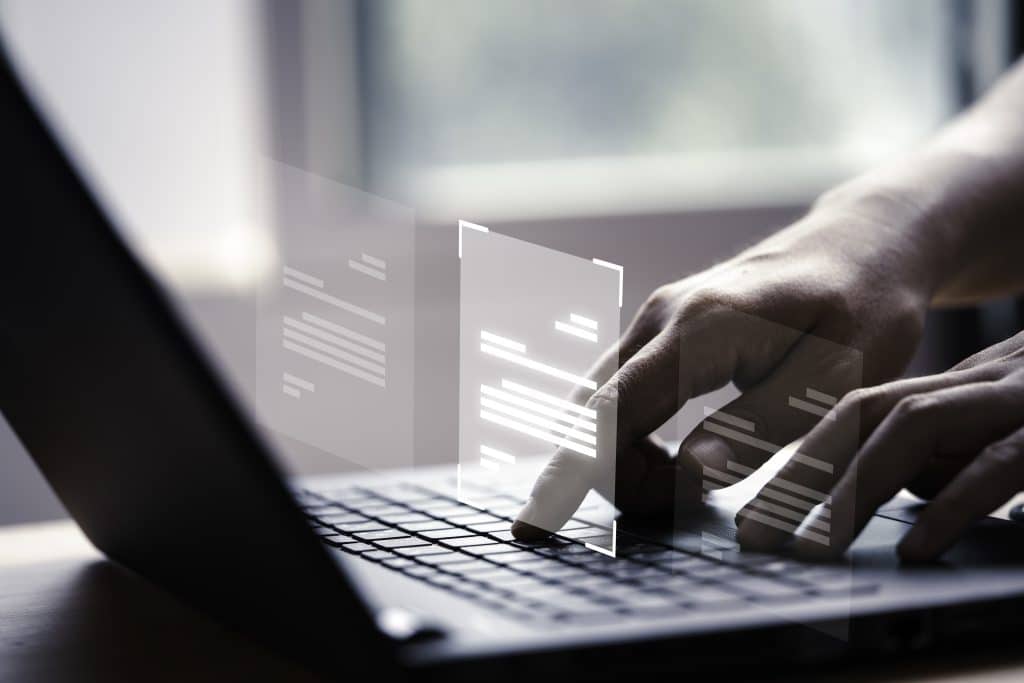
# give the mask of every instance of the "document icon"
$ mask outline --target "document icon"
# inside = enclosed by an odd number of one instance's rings
[[[463,222],[460,226],[461,291],[460,310],[460,497],[472,504],[474,491],[496,491],[520,496],[553,453],[576,460],[607,502],[614,497],[614,416],[600,415],[586,403],[601,381],[593,372],[598,360],[619,337],[622,268],[606,262],[580,258],[492,232],[483,227]],[[596,523],[592,536],[575,535],[600,549],[611,551],[615,540],[611,514]]]

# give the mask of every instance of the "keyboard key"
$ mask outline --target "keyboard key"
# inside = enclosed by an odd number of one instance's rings
[[[493,540],[483,536],[465,536],[467,537],[455,538],[449,538],[442,541],[445,545],[455,547],[466,547],[493,544]]]
[[[429,520],[410,523],[399,523],[398,526],[405,530],[415,532],[432,531],[453,530],[453,526],[441,520]],[[464,531],[460,530],[460,533],[467,533]]]
[[[511,523],[503,520],[501,521],[478,524],[467,525],[471,529],[478,532],[487,533],[498,532],[510,530]]]
[[[363,553],[360,557],[374,561],[380,561],[392,559],[399,559],[395,554],[388,551],[378,550],[374,550]]]
[[[384,548],[395,549],[429,545],[429,541],[411,536],[406,536],[402,538],[377,540],[376,544]]]
[[[336,546],[347,552],[354,553],[360,553],[375,549],[370,545],[365,543],[353,542],[343,543]]]
[[[443,516],[448,520],[455,524],[468,527],[474,525],[503,521],[491,514],[476,513],[474,514],[463,515]]]
[[[468,547],[463,551],[476,555],[485,556],[511,553],[520,551],[518,547],[497,543],[489,543],[491,544]]]
[[[785,584],[781,582],[753,576],[747,576],[742,578],[731,580],[723,586],[727,590],[740,592],[754,599],[766,601],[789,600],[801,597],[806,593],[800,588]]]
[[[454,562],[446,563],[445,569],[453,573],[470,575],[475,579],[477,574],[484,573],[488,573],[495,568],[495,565],[484,560],[478,559],[462,554],[460,559]],[[427,560],[433,556],[428,556],[423,559]]]
[[[353,534],[362,531],[375,531],[389,528],[377,522],[360,522],[362,523],[340,524],[334,526],[342,532]]]
[[[437,521],[423,514],[410,512],[409,510],[404,510],[400,512],[392,514],[374,514],[373,516],[382,521],[388,524],[401,525],[405,525],[414,523],[431,522]]]
[[[425,555],[432,555],[453,554],[455,553],[441,546],[435,545],[420,545],[420,546],[397,548],[393,549],[399,554],[408,557],[419,557]]]
[[[357,532],[352,535],[364,541],[373,541],[387,539],[395,539],[410,536],[396,529],[382,529],[384,530],[373,531]]]
[[[447,570],[450,565],[459,566],[463,563],[472,562],[475,558],[459,553],[452,553],[446,554],[429,554],[417,556],[417,559],[421,562],[436,566],[444,566]]]
[[[429,530],[418,532],[419,535],[432,539],[442,539],[475,536],[471,532],[464,529],[454,528],[445,528],[447,529]]]
[[[348,512],[339,512],[332,514],[319,515],[316,519],[321,523],[332,526],[336,524],[347,524],[371,521],[362,515]]]

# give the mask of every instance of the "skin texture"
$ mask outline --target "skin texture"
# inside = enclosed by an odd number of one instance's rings
[[[690,399],[733,382],[743,393],[723,411],[753,423],[759,439],[782,446],[802,436],[830,459],[836,479],[815,484],[825,488],[838,481],[832,502],[856,511],[844,529],[837,518],[829,553],[841,552],[858,533],[883,494],[910,484],[941,499],[963,477],[992,477],[996,461],[1015,477],[1023,438],[1011,434],[1013,425],[998,421],[963,436],[955,457],[934,446],[932,455],[908,454],[907,400],[918,430],[932,433],[937,425],[953,429],[971,415],[1024,414],[1024,392],[1015,392],[1020,373],[996,376],[1022,344],[994,347],[942,375],[884,385],[901,374],[920,339],[928,306],[969,303],[1024,290],[1024,117],[1024,66],[1017,64],[989,94],[912,155],[847,182],[822,196],[804,218],[724,263],[655,290],[620,339],[591,371],[600,388],[591,395],[574,396],[617,425],[615,455],[592,461],[561,450],[553,455],[512,529],[521,540],[538,540],[565,523],[591,488],[601,491],[611,463],[615,462],[615,503],[628,516],[648,516],[701,505],[703,468],[756,468],[772,453],[698,428],[673,454],[651,434]],[[865,415],[854,430],[855,452],[828,452],[829,440],[836,441],[836,423],[787,408],[787,396],[802,395],[807,386],[841,398],[846,434],[854,411]],[[928,514],[903,544],[905,555],[919,560],[948,546],[948,531],[962,529],[963,519],[945,520],[939,507],[933,522]],[[748,546],[775,547],[790,536],[748,518],[740,518],[740,541]],[[1006,499],[1004,487],[988,487],[963,511],[992,510]],[[934,406],[963,405],[968,413]]]

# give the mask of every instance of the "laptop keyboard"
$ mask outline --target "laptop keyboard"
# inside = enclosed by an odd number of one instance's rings
[[[782,603],[871,591],[875,586],[855,582],[848,568],[804,564],[776,556],[746,553],[697,535],[670,547],[619,531],[615,559],[584,546],[588,538],[606,538],[608,531],[574,518],[546,543],[528,544],[513,540],[509,527],[522,502],[505,495],[476,496],[474,502],[484,507],[469,506],[442,492],[412,484],[373,488],[356,487],[326,492],[299,491],[298,500],[324,544],[469,599],[512,618],[528,621],[600,621],[735,608],[751,604]]]

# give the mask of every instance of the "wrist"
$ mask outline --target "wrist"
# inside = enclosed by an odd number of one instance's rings
[[[880,266],[930,301],[959,268],[965,246],[962,228],[966,221],[960,208],[951,205],[948,194],[935,190],[936,184],[946,185],[937,178],[936,168],[922,169],[913,164],[902,164],[859,176],[823,194],[814,204],[810,213],[824,224],[831,240],[841,233],[864,247],[850,245],[853,250],[864,250]]]

